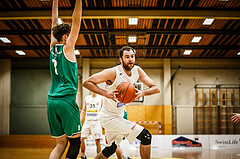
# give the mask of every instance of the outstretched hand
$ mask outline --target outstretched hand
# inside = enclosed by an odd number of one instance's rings
[[[233,116],[231,117],[233,122],[236,123],[238,123],[240,120],[240,114],[236,113],[233,113]]]

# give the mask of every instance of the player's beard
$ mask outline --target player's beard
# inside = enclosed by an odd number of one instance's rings
[[[134,62],[132,62],[133,66],[133,67],[128,66],[128,64],[127,64],[122,60],[123,65],[124,69],[128,70],[126,71],[131,71],[131,70],[134,66]]]

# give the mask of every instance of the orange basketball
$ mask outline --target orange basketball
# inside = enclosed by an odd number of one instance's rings
[[[134,100],[136,96],[135,94],[136,94],[135,86],[132,84],[128,82],[124,82],[120,84],[119,84],[116,89],[118,90],[118,94],[117,97],[120,102],[125,104],[134,101]]]

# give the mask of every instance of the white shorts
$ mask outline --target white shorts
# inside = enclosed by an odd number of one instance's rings
[[[92,135],[93,139],[96,140],[94,139],[98,139],[102,138],[102,127],[100,123],[100,121],[85,121],[82,128],[81,133],[81,137],[87,137],[91,135]]]
[[[106,138],[107,146],[111,145],[114,141],[115,143],[115,144],[119,145],[122,140],[125,137],[131,144],[137,136],[141,133],[144,128],[144,127],[141,126],[135,123],[128,120],[124,119],[121,117],[102,117],[101,116],[100,121],[105,130],[105,134]]]

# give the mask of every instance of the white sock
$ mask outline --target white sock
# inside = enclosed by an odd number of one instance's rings
[[[127,157],[125,153],[124,153],[121,155],[123,159],[128,159],[128,155]]]

